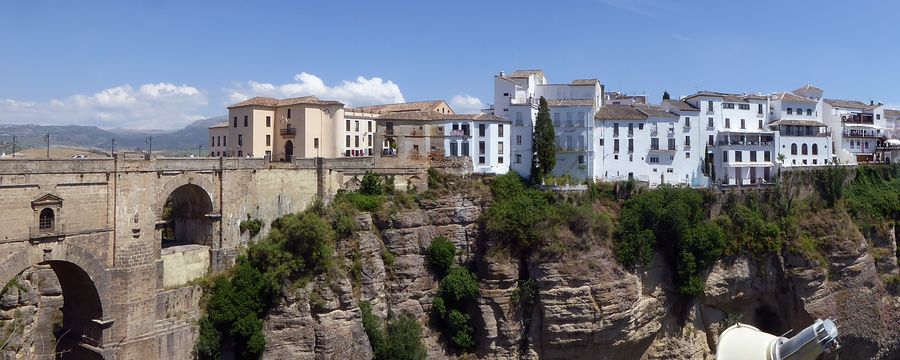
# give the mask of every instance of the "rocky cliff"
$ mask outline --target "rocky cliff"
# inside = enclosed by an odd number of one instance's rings
[[[432,359],[456,357],[429,322],[429,313],[438,282],[425,264],[425,252],[433,237],[445,236],[457,246],[458,262],[475,268],[481,286],[478,304],[471,312],[476,323],[477,358],[494,359],[534,358],[551,359],[714,359],[719,332],[737,320],[776,334],[804,328],[817,318],[834,318],[839,327],[842,347],[828,359],[900,359],[900,292],[897,284],[896,229],[883,229],[864,236],[844,213],[823,218],[821,223],[805,223],[815,236],[824,239],[823,258],[813,259],[787,251],[760,257],[736,254],[720,261],[706,273],[705,293],[692,299],[678,295],[671,284],[671,273],[660,253],[650,265],[628,270],[619,265],[608,246],[599,243],[561,257],[535,253],[524,257],[511,255],[481,233],[478,220],[486,205],[483,201],[456,194],[435,200],[421,200],[417,209],[405,210],[375,220],[368,213],[357,217],[357,230],[350,239],[340,241],[337,249],[350,275],[328,280],[321,277],[289,291],[266,321],[266,358],[297,358],[336,359],[372,357],[372,351],[361,323],[358,301],[368,300],[379,317],[403,312],[413,314],[425,327],[425,343]],[[529,277],[537,294],[533,306],[523,306],[523,281]]]

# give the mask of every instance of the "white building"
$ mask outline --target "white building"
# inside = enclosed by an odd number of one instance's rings
[[[501,73],[495,76],[493,113],[512,122],[511,169],[526,177],[530,176],[532,157],[532,136],[539,106],[539,98],[544,97],[548,103],[556,134],[557,154],[556,165],[551,173],[553,176],[569,175],[576,179],[590,179],[596,177],[600,160],[595,156],[598,150],[598,143],[595,139],[599,132],[593,116],[601,106],[603,99],[603,88],[597,79],[576,80],[568,84],[549,84],[542,70],[518,70],[508,75]]]
[[[851,164],[874,161],[874,156],[876,149],[887,136],[886,127],[885,110],[883,105],[874,103],[866,104],[860,101],[833,99],[824,99],[823,104],[824,123],[831,128],[834,145],[837,158],[841,163]]]
[[[702,170],[703,150],[695,124],[696,111],[685,104],[681,113],[670,104],[661,106],[631,105],[612,105],[601,108],[594,116],[599,129],[598,142],[599,173],[596,179],[606,181],[634,180],[648,183],[652,188],[661,184],[697,186],[705,182]]]
[[[900,110],[888,109],[884,109],[884,115],[886,122],[886,131],[888,139],[900,139]]]
[[[714,169],[710,174],[719,185],[747,185],[771,182],[775,175],[774,142],[775,135],[768,127],[768,97],[754,94],[733,94],[717,92],[702,91],[682,99],[686,102],[699,109],[699,116],[704,127],[699,133],[706,140],[708,159]]]
[[[345,109],[344,114],[344,120],[345,120],[342,146],[340,149],[340,155],[347,157],[372,156],[374,129],[375,131],[375,120],[378,114],[351,109]]]
[[[822,90],[811,85],[807,85],[792,92],[775,93],[770,98],[770,127],[776,131],[776,157],[781,167],[829,165],[833,163],[833,154],[831,133],[828,127],[822,120]]]
[[[474,172],[485,174],[504,174],[509,171],[510,161],[510,121],[501,117],[490,114],[449,114],[442,117],[439,121],[443,125],[445,157],[471,157]]]

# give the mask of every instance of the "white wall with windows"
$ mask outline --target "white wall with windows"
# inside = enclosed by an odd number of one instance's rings
[[[473,172],[485,174],[504,174],[509,171],[511,158],[510,146],[511,128],[509,122],[499,118],[495,120],[483,120],[449,119],[442,122],[445,136],[444,145],[445,156],[452,157],[469,157],[473,163]],[[454,116],[459,118],[464,116]]]

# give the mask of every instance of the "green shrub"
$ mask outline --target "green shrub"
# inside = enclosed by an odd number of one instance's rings
[[[823,199],[832,207],[843,197],[844,187],[847,177],[847,169],[839,164],[834,164],[826,169],[818,172],[817,175],[817,184]]]
[[[382,327],[380,320],[372,313],[371,304],[366,301],[362,301],[359,306],[361,311],[363,325],[373,350],[374,359],[379,360],[395,359],[404,360],[418,360],[427,358],[427,351],[421,341],[422,335],[421,325],[411,316],[403,314],[395,318],[389,322],[386,331]]]
[[[501,194],[486,212],[485,228],[488,234],[524,249],[540,244],[551,227],[548,225],[557,217],[549,203],[546,195],[540,190],[532,189],[517,190],[513,187],[503,188]]]
[[[345,203],[360,211],[369,212],[374,212],[380,209],[385,202],[385,198],[380,195],[370,195],[354,192],[341,192],[336,195],[334,202],[337,204],[343,204]]]
[[[440,236],[433,239],[426,256],[426,261],[433,271],[439,275],[443,275],[447,273],[453,265],[455,261],[456,246],[445,237]]]
[[[900,164],[887,167],[860,166],[854,179],[849,185],[847,191],[847,200],[850,213],[856,219],[870,218],[877,221],[896,219],[900,213]]]
[[[447,319],[452,336],[451,337],[451,341],[455,347],[465,352],[470,352],[475,346],[473,330],[471,324],[471,319],[469,315],[455,309],[449,312]]]
[[[260,220],[251,218],[250,214],[247,214],[247,220],[240,221],[239,227],[241,233],[249,232],[251,238],[255,237],[260,231],[264,223]]]
[[[473,300],[477,297],[479,292],[477,279],[474,274],[464,267],[453,267],[446,276],[441,280],[439,288],[441,296],[447,302],[454,304],[461,304],[467,300]]]
[[[382,181],[380,176],[372,172],[367,171],[364,175],[361,181],[360,186],[359,192],[360,194],[373,196],[382,195],[384,192]]]
[[[207,316],[203,316],[199,321],[199,331],[198,338],[193,351],[193,357],[200,360],[216,360],[221,358],[221,334],[215,327],[212,322]]]

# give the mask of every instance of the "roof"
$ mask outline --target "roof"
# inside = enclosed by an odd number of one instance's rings
[[[521,78],[528,77],[531,75],[537,75],[541,77],[544,77],[545,75],[543,71],[538,69],[535,69],[531,70],[516,70],[509,74],[508,77],[515,78]]]
[[[785,92],[782,92],[773,94],[773,100],[789,101],[794,102],[818,103],[818,101],[814,99],[809,98],[791,93]]]
[[[208,127],[209,129],[218,128],[225,128],[229,127],[229,124],[227,122],[223,122],[225,123],[222,123],[214,125]]]
[[[797,91],[801,92],[810,91],[810,90],[820,92],[824,92],[824,90],[810,84],[806,84],[806,85],[792,91],[796,93]]]
[[[510,122],[511,121],[502,117],[492,114],[480,113],[475,114],[443,114],[442,120],[460,120],[483,121]]]
[[[547,100],[548,105],[551,107],[576,106],[594,106],[594,101],[590,99],[565,99],[561,100]]]
[[[398,112],[407,112],[411,111],[415,112],[424,111],[436,111],[442,104],[446,105],[445,100],[430,100],[428,101],[424,101],[400,103],[375,105],[355,108],[354,111],[368,112],[373,113],[381,113],[379,114]]]
[[[497,78],[510,82],[511,82],[518,85],[522,85],[519,81],[511,78],[505,75],[496,75]]]
[[[678,116],[659,107],[655,106],[635,106],[634,108],[648,116],[657,117],[678,117]]]
[[[890,109],[885,109],[884,112],[885,117],[900,117],[900,110]]]
[[[677,109],[680,111],[699,111],[699,109],[691,104],[681,100],[674,100],[668,99],[670,100],[664,100],[664,103],[668,104]]]
[[[270,107],[296,105],[298,104],[321,105],[344,105],[340,102],[331,100],[321,100],[314,96],[305,96],[303,97],[299,97],[283,99],[277,99],[269,97],[255,97],[232,105],[228,107],[229,109],[234,108],[248,106],[265,106]]]
[[[834,107],[850,108],[861,109],[865,109],[870,105],[863,102],[854,100],[829,99],[824,99],[823,101],[828,104]]]
[[[571,82],[571,85],[589,85],[593,86],[594,85],[599,84],[599,80],[597,79],[576,79]]]
[[[632,106],[618,105],[611,105],[609,106],[603,107],[598,110],[594,117],[597,120],[644,120],[649,117],[644,113],[639,111]]]
[[[707,91],[704,90],[688,96],[683,99],[686,99],[703,96],[710,97],[717,97],[722,99],[727,102],[748,102],[748,100],[764,100],[767,98],[765,96],[753,94],[736,94],[719,92]]]
[[[825,127],[826,125],[820,122],[813,120],[803,120],[785,119],[781,119],[783,120],[778,120],[771,123],[768,125],[773,126],[787,125],[796,126],[810,126]]]
[[[480,113],[476,114],[448,114],[435,111],[408,111],[406,112],[394,112],[381,115],[377,120],[400,120],[423,121],[459,120],[482,121],[493,121],[509,123],[511,121],[501,117],[491,114]]]

